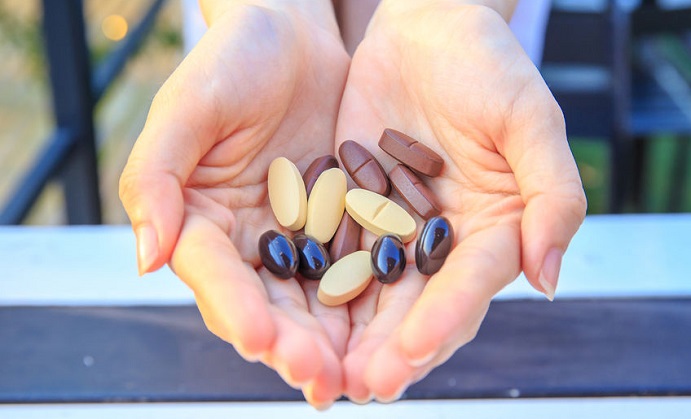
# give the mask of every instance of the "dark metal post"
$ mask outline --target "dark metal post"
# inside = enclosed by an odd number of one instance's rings
[[[78,0],[43,0],[43,24],[46,52],[50,69],[50,79],[53,95],[53,107],[57,128],[69,130],[75,137],[75,145],[70,156],[60,174],[64,190],[68,220],[69,224],[101,224],[101,208],[94,136],[93,112],[94,104],[92,99],[91,84],[90,59],[85,37],[82,2]]]

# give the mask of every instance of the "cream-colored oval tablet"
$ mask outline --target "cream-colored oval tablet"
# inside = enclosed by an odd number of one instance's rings
[[[343,216],[345,205],[345,197],[347,190],[347,182],[345,174],[340,168],[333,168],[325,171],[319,176],[313,187],[308,199],[307,208],[307,218],[305,226],[305,233],[315,238],[323,243],[330,241],[337,229]]]
[[[268,176],[268,191],[270,204],[276,218],[281,225],[293,231],[301,229],[305,224],[307,212],[307,198],[306,189],[301,174],[297,168],[291,161],[284,157],[280,157],[273,160],[269,167]]]
[[[330,306],[335,306],[346,303],[355,298],[366,289],[372,279],[373,275],[371,264],[371,254],[367,251],[361,250],[347,255],[340,259],[327,270],[320,282],[317,295],[320,302],[325,305]]]
[[[351,217],[366,229],[379,236],[386,234],[395,234],[399,236],[403,242],[409,242],[416,236],[416,223],[414,218],[400,206],[386,197],[365,189],[352,189],[346,195],[345,207]]]

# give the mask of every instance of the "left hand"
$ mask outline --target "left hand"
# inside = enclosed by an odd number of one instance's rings
[[[563,115],[542,79],[497,11],[483,6],[459,6],[457,2],[418,2],[415,8],[384,0],[370,23],[367,34],[354,55],[337,123],[336,146],[348,139],[362,143],[379,158],[388,171],[395,163],[376,146],[383,128],[390,127],[409,134],[441,153],[446,165],[440,177],[425,180],[436,194],[456,233],[456,245],[440,272],[427,278],[410,265],[398,283],[382,286],[375,281],[363,296],[350,303],[351,332],[344,364],[347,397],[362,403],[374,397],[382,401],[393,401],[412,383],[419,380],[474,337],[494,295],[524,271],[532,286],[553,299],[562,255],[585,216],[586,202],[580,178],[566,140]],[[409,260],[414,251],[410,245],[407,251]]]

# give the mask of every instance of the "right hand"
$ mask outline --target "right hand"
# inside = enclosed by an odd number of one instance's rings
[[[153,101],[146,124],[135,145],[120,180],[120,195],[136,235],[140,273],[150,272],[167,263],[192,290],[207,327],[225,341],[230,342],[247,360],[260,360],[276,370],[288,383],[301,388],[308,402],[323,408],[342,394],[342,371],[340,360],[344,355],[349,329],[347,307],[328,308],[316,302],[316,285],[309,280],[303,285],[295,280],[278,280],[261,265],[257,249],[258,237],[266,230],[279,228],[267,200],[266,175],[271,160],[284,155],[302,170],[319,155],[333,154],[336,117],[350,61],[341,42],[330,2],[322,0],[288,2],[268,1],[212,2],[205,11],[211,27],[200,42],[164,84]]]

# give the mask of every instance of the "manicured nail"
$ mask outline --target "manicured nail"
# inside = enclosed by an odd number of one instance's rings
[[[137,255],[139,276],[141,276],[148,272],[152,267],[158,256],[158,241],[156,232],[150,225],[145,225],[138,228],[136,232],[137,246]]]
[[[538,280],[542,288],[544,293],[548,300],[553,301],[558,281],[559,273],[563,256],[563,253],[560,249],[552,248],[546,254]]]

